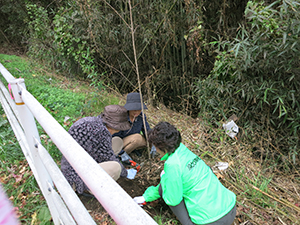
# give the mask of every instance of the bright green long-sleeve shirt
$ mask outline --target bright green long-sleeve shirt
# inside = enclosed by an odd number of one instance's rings
[[[235,206],[236,200],[236,195],[228,189],[224,187],[209,167],[204,162],[204,161],[188,149],[182,142],[172,155],[168,153],[160,160],[166,160],[164,167],[164,173],[161,177],[161,181],[156,187],[152,186],[148,188],[143,195],[146,201],[149,202],[159,199],[160,197],[158,189],[160,184],[162,187],[162,196],[167,205],[174,206],[178,205],[183,199],[184,201],[189,215],[193,223],[198,224],[206,224],[216,221],[224,216]]]

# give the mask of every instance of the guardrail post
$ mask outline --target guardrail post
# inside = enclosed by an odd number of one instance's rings
[[[52,198],[51,197],[51,188],[47,187],[50,183],[53,188],[53,182],[41,159],[37,150],[35,147],[35,141],[37,140],[40,142],[39,134],[33,115],[24,103],[21,97],[22,92],[21,87],[26,89],[24,79],[18,79],[10,80],[9,83],[12,89],[12,93],[15,101],[17,113],[27,141],[29,149],[28,150],[28,155],[31,159],[33,163],[31,166],[31,170],[33,171],[36,180],[46,200],[52,216],[53,220],[55,224],[61,224],[59,217],[59,213],[58,213]]]

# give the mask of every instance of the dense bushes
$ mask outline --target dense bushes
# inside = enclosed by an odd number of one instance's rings
[[[143,94],[156,101],[162,101],[180,110],[197,111],[194,106],[195,101],[192,95],[191,85],[199,76],[199,70],[207,77],[213,66],[214,59],[209,50],[204,48],[203,44],[215,34],[221,35],[229,30],[230,26],[234,26],[243,18],[242,11],[247,1],[232,0],[226,3],[217,1],[215,3],[199,0],[185,1],[133,1],[131,7],[126,0],[109,1],[71,0],[66,1],[30,0],[24,1],[18,0],[14,4],[10,4],[10,0],[1,0],[18,15],[25,31],[22,37],[26,40],[29,55],[46,63],[53,68],[70,75],[79,74],[85,78],[89,77],[93,79],[94,83],[103,82],[110,85],[124,93],[137,90],[138,84],[136,73],[133,63],[132,39],[129,27],[130,22],[129,15],[129,7],[132,8],[136,46],[141,82],[143,86]],[[13,27],[19,28],[19,25],[12,20],[6,21],[11,23]],[[9,30],[2,28],[10,34]],[[23,6],[18,8],[16,4]]]
[[[258,131],[270,143],[278,149],[282,149],[296,161],[299,143],[299,54],[299,4],[297,0],[267,1],[246,1],[242,0],[218,1],[189,0],[173,1],[166,0],[134,1],[129,5],[127,0],[114,0],[95,1],[85,0],[52,1],[44,0],[18,1],[2,0],[5,4],[0,8],[2,12],[10,10],[23,24],[19,32],[25,34],[21,37],[26,41],[29,55],[68,76],[80,76],[85,79],[89,78],[91,82],[101,88],[106,84],[123,93],[139,90],[138,86],[130,28],[130,6],[133,15],[136,49],[143,94],[155,103],[161,101],[178,110],[184,110],[195,115],[199,114],[218,124],[234,113],[239,117],[239,125],[249,133]],[[0,22],[0,27],[9,36],[13,36],[5,22]],[[13,18],[2,18],[11,23],[11,27],[17,26]],[[273,129],[278,130],[271,139],[269,131]]]
[[[255,128],[261,130],[265,138],[277,148],[286,151],[295,162],[299,149],[300,107],[300,41],[299,37],[300,27],[300,5],[298,1],[283,0],[285,1],[277,1],[270,5],[255,1],[249,1],[245,12],[248,23],[240,27],[236,37],[226,41],[212,42],[213,46],[219,49],[214,68],[208,78],[198,80],[196,87],[198,97],[202,112],[209,112],[210,116],[218,121],[224,118],[228,118],[232,113],[236,113],[240,119],[239,123],[246,126],[255,121]],[[278,130],[272,138],[269,133],[272,128]]]
[[[138,84],[135,69],[133,65],[133,56],[132,41],[129,26],[129,8],[128,1],[123,0],[113,1],[91,1],[87,0],[77,1],[68,0],[62,5],[61,1],[53,1],[57,4],[37,4],[31,0],[26,2],[28,17],[24,19],[28,25],[28,54],[47,63],[52,67],[70,74],[83,74],[83,78],[90,77],[97,83],[100,77],[102,82],[110,85],[124,93],[137,90]],[[193,81],[197,78],[200,70],[207,75],[212,68],[214,59],[201,45],[217,24],[211,25],[202,22],[207,18],[203,15],[202,8],[208,3],[200,1],[160,1],[135,1],[132,7],[137,55],[141,80],[143,86],[144,94],[157,101],[172,102],[177,109],[191,109],[192,91],[190,87]],[[213,7],[216,11],[226,8],[218,4]],[[201,25],[201,32],[193,32]],[[220,12],[223,18],[226,14]]]
[[[24,38],[24,33],[26,33],[26,26],[23,20],[27,15],[25,8],[25,4],[24,1],[4,0],[0,0],[0,43],[5,42],[10,43],[8,44],[23,45],[24,47],[24,42],[27,42]]]

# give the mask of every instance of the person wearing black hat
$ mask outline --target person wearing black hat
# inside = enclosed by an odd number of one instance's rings
[[[133,179],[136,173],[136,169],[131,169],[127,170],[115,155],[112,149],[112,135],[117,132],[130,129],[130,125],[127,119],[127,111],[123,106],[117,105],[108,105],[100,115],[96,117],[88,117],[82,118],[74,123],[70,128],[68,132],[89,154],[115,181],[120,177],[126,177],[130,179]],[[61,170],[69,183],[77,193],[82,194],[89,189],[63,155],[61,161]]]
[[[137,150],[146,147],[147,143],[146,142],[146,138],[145,131],[149,132],[151,129],[149,124],[147,121],[146,116],[144,113],[145,123],[145,128],[144,126],[142,114],[142,108],[147,109],[146,105],[142,102],[140,93],[134,92],[127,95],[126,103],[124,106],[128,112],[128,120],[131,126],[130,129],[113,134],[112,146],[113,144],[113,149],[117,155],[122,155],[123,151],[128,154],[135,150]],[[154,156],[156,152],[155,146],[152,146],[151,151],[151,155]],[[120,146],[124,149],[120,152]]]

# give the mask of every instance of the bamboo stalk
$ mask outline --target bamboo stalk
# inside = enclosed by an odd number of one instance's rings
[[[153,37],[153,35],[148,42],[144,47],[140,54],[139,53],[138,59],[139,59],[148,46]],[[160,23],[156,30],[155,30],[154,34],[156,34],[162,25],[165,20],[164,18]],[[170,11],[172,11],[177,1],[174,1],[173,5],[169,8],[167,13],[168,15]]]
[[[252,185],[253,188],[258,191],[270,198],[284,205],[297,211],[298,212],[300,212],[300,208],[287,202],[284,202],[272,196],[256,187],[257,186]]]
[[[141,84],[139,75],[139,71],[137,59],[136,49],[135,44],[134,27],[132,12],[132,10],[131,1],[129,0],[128,1],[130,13],[130,20],[131,24],[130,28],[132,37],[132,41],[134,56],[135,64],[135,68],[136,70],[138,83],[139,87],[139,91],[141,99],[142,113],[143,123],[145,132],[146,140],[148,140],[148,135],[147,133],[145,121],[144,109],[143,105],[144,106],[142,97]],[[147,145],[148,155],[149,159],[151,159],[150,154],[150,150],[149,143],[150,142],[146,141]]]
[[[106,4],[107,5],[115,12],[124,23],[126,26],[130,28],[130,26],[125,20],[114,7],[113,7],[105,0],[103,0]]]
[[[0,28],[0,31],[8,43],[10,44],[10,42],[2,30]]]
[[[223,178],[224,181],[228,183],[234,188],[239,191],[241,191],[245,192],[242,187],[236,184],[225,178],[224,180]],[[292,217],[287,214],[281,210],[279,209],[274,209],[277,211],[281,214],[293,221],[296,219]],[[249,199],[246,200],[252,203],[251,204],[258,206],[258,205]],[[265,204],[269,204],[266,202],[265,202],[262,198],[262,200]],[[285,203],[284,205],[286,206]]]

